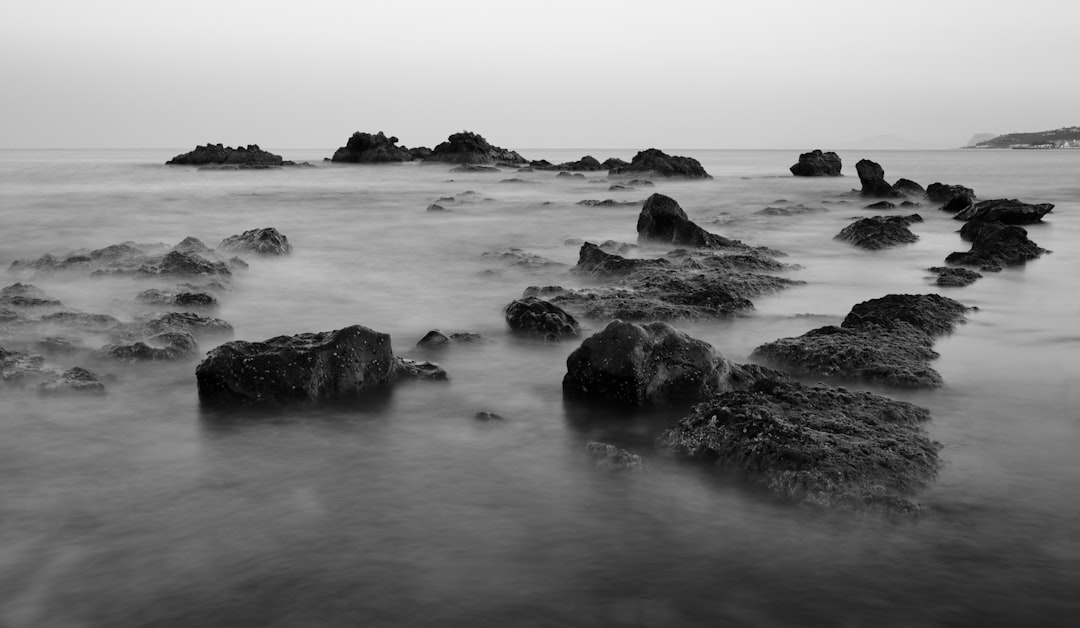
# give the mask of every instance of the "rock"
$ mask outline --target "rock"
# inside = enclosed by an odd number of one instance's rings
[[[521,184],[532,183],[525,179],[514,177],[515,178],[504,179],[499,181],[499,183],[504,184],[508,183],[511,184]]]
[[[490,164],[494,163],[517,164],[524,164],[528,162],[516,152],[494,146],[478,134],[466,131],[450,135],[447,141],[436,146],[427,160],[460,164]],[[455,168],[450,172],[466,171],[470,170],[459,170]]]
[[[1015,199],[996,199],[978,202],[960,211],[953,217],[958,220],[967,221],[999,222],[1008,225],[1023,225],[1041,222],[1043,217],[1053,209],[1054,205],[1049,203],[1033,204],[1025,203]]]
[[[637,222],[638,241],[660,242],[683,246],[714,248],[736,247],[745,246],[740,242],[707,232],[689,219],[684,211],[675,200],[662,194],[655,193],[646,200]]]
[[[606,252],[599,246],[590,242],[584,242],[580,248],[578,264],[574,267],[573,272],[589,276],[610,277],[625,276],[644,268],[662,268],[670,266],[670,262],[666,259],[630,259]]]
[[[416,147],[407,150],[413,159],[422,161],[431,159],[433,153],[432,149],[425,147]]]
[[[486,411],[480,411],[474,414],[474,419],[483,422],[501,422],[505,420],[505,418],[498,414]]]
[[[39,355],[14,351],[9,351],[0,346],[0,385],[20,385],[49,375],[50,371],[44,367],[44,358]]]
[[[147,305],[160,306],[172,306],[193,309],[212,309],[217,307],[218,303],[216,296],[203,292],[177,292],[154,289],[148,289],[136,294],[136,300]]]
[[[882,200],[865,206],[866,209],[885,210],[895,209],[897,206],[896,204],[890,201],[886,201]]]
[[[884,170],[880,165],[872,161],[865,159],[861,159],[856,165],[856,169],[862,186],[861,193],[863,196],[874,197],[893,197],[897,196],[892,187],[884,178]]]
[[[470,164],[463,164],[465,165],[458,166],[451,169],[450,172],[457,173],[494,173],[501,172],[501,169],[491,166],[486,166]]]
[[[929,268],[927,270],[937,275],[935,285],[946,287],[961,287],[969,285],[983,277],[980,273],[964,268],[938,266]]]
[[[0,289],[0,305],[9,308],[27,308],[62,307],[62,303],[58,300],[52,298],[39,288],[31,284],[15,283]]]
[[[708,179],[712,178],[704,169],[698,160],[692,158],[680,156],[670,156],[655,148],[651,148],[640,152],[635,155],[630,164],[609,168],[609,175],[613,176],[642,174],[663,177],[701,178]]]
[[[168,332],[184,332],[192,334],[196,339],[207,339],[232,337],[234,333],[233,327],[226,321],[189,312],[170,312],[155,317],[138,320],[119,334],[137,333],[142,334],[158,334]]]
[[[583,179],[586,177],[582,174],[578,173],[574,173],[564,171],[557,173],[556,178],[576,178]]]
[[[641,205],[643,201],[617,201],[613,199],[598,200],[592,199],[585,199],[576,203],[577,205],[591,207],[605,207],[628,206],[634,206]]]
[[[894,183],[892,187],[893,196],[912,196],[922,198],[926,192],[922,186],[915,182],[905,178],[901,178]]]
[[[60,273],[127,274],[134,275],[146,264],[157,264],[161,261],[151,258],[147,252],[131,243],[122,243],[91,251],[76,251],[61,257],[45,254],[35,260],[16,260],[9,266],[9,271],[22,274],[40,275]]]
[[[144,341],[139,341],[128,343],[112,343],[102,348],[100,354],[102,358],[130,362],[159,361],[170,361],[190,358],[196,356],[198,352],[198,346],[193,335],[187,332],[167,331],[150,337]]]
[[[203,275],[225,277],[231,277],[232,272],[224,262],[209,260],[199,254],[176,251],[170,251],[162,259],[158,267],[146,266],[140,270],[140,274],[149,275],[171,275],[194,276]]]
[[[598,245],[601,250],[607,253],[618,255],[625,255],[631,251],[638,248],[638,245],[612,240],[607,240]],[[579,244],[584,244],[584,242],[579,242]]]
[[[39,384],[38,389],[40,393],[47,394],[88,393],[100,394],[105,392],[105,386],[95,374],[80,367],[74,367],[63,373],[59,378]]]
[[[614,185],[609,186],[608,191],[633,191],[635,188],[631,186],[625,185],[614,184]]]
[[[842,167],[841,158],[834,152],[823,152],[816,148],[811,152],[800,154],[798,163],[790,167],[791,173],[795,176],[813,177],[822,176],[840,176]]]
[[[646,179],[633,179],[626,182],[630,186],[641,187],[654,187],[655,185],[653,182]]]
[[[280,166],[285,164],[281,156],[261,150],[258,145],[251,145],[235,148],[223,146],[222,144],[198,146],[191,152],[178,155],[165,163],[169,165],[210,165],[215,164],[238,165],[273,166]]]
[[[348,140],[346,146],[338,148],[330,161],[341,163],[379,163],[412,161],[414,157],[407,148],[396,146],[399,138],[393,137],[388,137],[381,131],[376,134],[364,133],[357,131]]]
[[[703,400],[721,391],[743,387],[761,372],[758,367],[743,368],[728,361],[708,343],[694,338],[664,322],[637,324],[616,320],[611,322],[601,331],[589,337],[567,359],[567,372],[563,380],[563,392],[566,397],[597,400],[632,406],[653,405],[678,405]]]
[[[907,229],[911,224],[924,221],[918,213],[907,216],[875,216],[858,220],[844,228],[835,238],[847,240],[860,247],[871,250],[877,250],[917,241],[919,237]]]
[[[565,162],[554,167],[560,170],[571,171],[599,171],[608,169],[597,160],[591,156],[585,155],[580,160],[573,162]]]
[[[915,207],[921,206],[921,203],[910,201],[902,201],[899,206],[902,207],[906,208]]]
[[[546,340],[557,340],[579,336],[581,332],[580,326],[574,317],[552,303],[537,298],[529,297],[520,300],[516,300],[507,305],[504,311],[506,320],[511,330],[516,333],[540,337]]]
[[[171,250],[187,253],[194,253],[208,257],[213,256],[215,252],[199,239],[192,236],[188,236],[172,248]]]
[[[641,456],[607,443],[599,442],[588,442],[585,450],[594,461],[597,469],[608,472],[621,472],[625,471],[636,472],[644,471],[646,467],[644,460]]]
[[[968,308],[953,300],[936,294],[916,295],[894,294],[856,304],[839,327],[828,326],[815,329],[795,338],[787,338],[764,344],[755,349],[750,357],[802,377],[828,377],[905,388],[935,388],[943,385],[941,377],[928,363],[939,356],[933,349],[934,338],[951,332],[957,322],[962,321]]]
[[[629,165],[629,163],[624,160],[617,158],[612,157],[607,159],[601,163],[602,168],[610,171],[618,169]]]
[[[445,379],[446,375],[437,365],[403,360],[393,355],[389,336],[357,324],[340,330],[275,337],[262,342],[231,341],[213,349],[195,370],[200,400],[206,404],[265,404],[324,401],[341,398],[354,398],[366,391],[384,387],[406,378]]]
[[[71,331],[90,333],[99,333],[108,332],[120,326],[121,322],[117,319],[109,315],[69,311],[62,311],[43,316],[38,320],[41,325],[60,328]]]
[[[790,216],[829,211],[824,207],[807,206],[799,204],[785,207],[767,207],[754,213],[758,215],[771,216]]]
[[[940,445],[929,439],[921,425],[929,419],[929,412],[922,407],[867,392],[856,392],[819,385],[809,386],[788,380],[766,379],[755,383],[747,390],[722,393],[697,406],[677,426],[661,435],[660,443],[682,458],[707,461],[721,468],[747,475],[769,490],[793,501],[844,510],[881,510],[893,513],[915,513],[921,509],[911,498],[934,480],[941,465],[938,453]]]
[[[947,203],[954,198],[959,197],[966,197],[972,200],[976,198],[974,191],[970,188],[959,185],[950,185],[936,182],[931,184],[926,189],[925,196],[929,201],[939,203]]]
[[[289,255],[292,251],[292,246],[289,242],[287,237],[274,227],[248,230],[239,235],[234,235],[226,238],[219,244],[219,248],[230,251],[249,251],[263,255]]]
[[[81,339],[64,336],[45,336],[36,340],[33,345],[35,349],[43,353],[54,354],[69,354],[81,351],[85,348],[84,344]]]
[[[417,347],[427,348],[431,349],[436,348],[442,348],[454,343],[468,343],[483,341],[483,336],[479,334],[468,332],[458,332],[447,335],[438,330],[431,330],[417,342]]]
[[[426,211],[431,212],[444,212],[449,211],[442,206],[438,204],[433,203],[427,207]]]
[[[971,249],[966,252],[955,252],[948,255],[945,261],[950,264],[975,267],[983,271],[996,272],[1003,270],[1006,266],[1020,265],[1037,258],[1047,251],[1028,238],[1027,231],[1021,227],[1013,225],[1004,225],[998,222],[970,221],[961,230],[961,236],[973,242]]]
[[[508,248],[495,251],[482,252],[481,257],[491,260],[496,260],[515,268],[526,270],[546,269],[562,267],[566,265],[542,256],[526,252],[518,248]]]

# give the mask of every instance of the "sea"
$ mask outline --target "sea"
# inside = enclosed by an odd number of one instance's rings
[[[243,341],[360,325],[390,334],[395,354],[441,363],[448,382],[404,382],[382,397],[361,403],[233,413],[200,406],[194,373],[200,358],[164,363],[86,365],[106,380],[106,395],[41,397],[33,388],[0,387],[0,627],[644,626],[1042,626],[1080,626],[1080,150],[841,151],[845,177],[797,178],[788,173],[800,150],[664,150],[700,159],[711,181],[655,181],[655,186],[613,192],[604,172],[558,178],[554,172],[449,173],[450,165],[340,165],[322,161],[333,149],[274,150],[313,167],[221,172],[163,165],[185,147],[139,150],[3,150],[0,158],[0,284],[30,281],[71,308],[130,320],[143,311],[133,295],[152,284],[128,278],[25,277],[5,271],[13,261],[124,242],[173,244],[191,235],[211,246],[248,228],[277,227],[295,247],[290,257],[248,259],[214,315],[231,323]],[[945,387],[928,392],[867,388],[930,409],[929,435],[943,446],[941,475],[918,498],[920,515],[900,518],[795,505],[718,468],[675,461],[652,445],[657,430],[676,423],[686,409],[636,413],[575,406],[561,396],[567,357],[581,341],[544,342],[511,336],[502,309],[530,286],[581,286],[588,280],[570,273],[582,241],[635,243],[638,205],[581,206],[582,199],[640,201],[655,191],[675,198],[694,221],[715,233],[786,252],[800,285],[754,300],[755,310],[730,320],[673,323],[742,363],[757,345],[841,321],[853,304],[892,293],[940,293],[978,309],[936,346]],[[982,199],[1010,198],[1056,205],[1029,236],[1052,253],[961,288],[936,287],[926,269],[969,247],[955,232],[961,224],[929,202],[885,213],[921,213],[917,243],[872,253],[833,237],[854,219],[879,214],[857,195],[854,163],[865,157],[883,165],[887,178],[966,185]],[[613,473],[598,469],[585,449],[592,440],[615,444],[645,458],[644,473]],[[527,159],[632,158],[635,149],[519,150]],[[485,341],[425,352],[415,343],[429,330],[481,333]],[[800,205],[817,210],[786,215],[761,210]],[[667,249],[645,246],[631,256],[659,256]],[[515,264],[526,253],[554,263]],[[477,412],[497,413],[504,421],[477,421]],[[589,334],[607,321],[583,320]],[[76,366],[51,356],[52,367]]]

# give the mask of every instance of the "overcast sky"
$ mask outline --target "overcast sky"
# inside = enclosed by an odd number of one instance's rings
[[[257,143],[269,149],[339,147],[353,131],[385,131],[409,146],[434,145],[456,130],[474,130],[498,145],[519,148],[845,148],[871,136],[891,135],[935,148],[964,144],[973,133],[1041,130],[1080,124],[1080,4],[1074,0],[877,2],[871,0],[713,1],[401,0],[173,0],[5,0],[0,17],[0,147],[187,147],[207,142]]]

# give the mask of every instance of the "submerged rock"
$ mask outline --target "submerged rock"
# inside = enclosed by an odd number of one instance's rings
[[[460,164],[524,164],[528,162],[516,152],[491,145],[488,141],[478,134],[466,131],[450,135],[447,141],[436,146],[427,160]],[[451,172],[466,171],[470,170],[459,170],[455,168]]]
[[[279,166],[286,164],[281,156],[260,149],[258,145],[239,146],[234,148],[218,144],[201,146],[197,146],[193,151],[176,156],[165,163],[169,165],[211,165],[215,164],[230,165]]]
[[[897,206],[894,202],[882,200],[865,206],[866,209],[884,210],[895,209]]]
[[[1027,231],[1021,227],[994,222],[971,221],[961,229],[961,237],[972,242],[971,250],[964,252],[954,252],[948,255],[945,261],[950,264],[975,267],[983,271],[998,272],[1009,266],[1020,265],[1037,258],[1047,251],[1028,238]]]
[[[608,472],[621,472],[625,471],[636,472],[644,471],[646,467],[645,461],[641,456],[607,443],[599,442],[588,442],[586,446],[586,451],[593,460],[597,469]]]
[[[230,251],[249,251],[263,255],[289,255],[292,251],[292,246],[289,242],[287,237],[274,227],[248,230],[239,235],[234,235],[226,238],[219,244],[219,248]]]
[[[637,153],[629,164],[623,165],[609,165],[609,174],[614,176],[623,175],[636,175],[640,174],[665,177],[702,178],[708,179],[712,178],[704,169],[698,160],[689,157],[677,156],[670,156],[655,148],[651,148]]]
[[[842,167],[841,158],[834,152],[822,152],[819,148],[799,155],[798,163],[790,167],[791,173],[795,176],[813,177],[822,176],[840,176]]]
[[[501,172],[500,169],[492,166],[488,166],[471,164],[464,164],[451,169],[450,172],[455,173],[494,173]]]
[[[546,340],[557,340],[579,336],[581,332],[580,326],[575,318],[557,306],[547,301],[533,297],[527,297],[520,300],[516,300],[507,305],[504,311],[506,320],[511,330],[516,333],[540,337]]]
[[[564,267],[564,264],[536,254],[530,253],[518,248],[507,248],[494,251],[488,251],[481,254],[481,257],[490,260],[496,260],[514,268],[530,270]]]
[[[639,241],[647,241],[667,243],[676,245],[711,248],[744,247],[741,242],[710,233],[691,221],[685,212],[673,198],[654,192],[646,201],[638,218],[637,229]]]
[[[967,308],[954,300],[934,294],[916,295],[893,294],[863,302],[854,306],[840,326],[828,326],[815,329],[795,338],[786,338],[758,346],[750,357],[802,377],[827,377],[907,388],[934,388],[944,385],[940,374],[928,364],[939,355],[933,350],[934,338],[951,332],[957,323],[963,320]]]
[[[15,385],[22,385],[49,375],[53,372],[44,367],[44,357],[36,354],[14,351],[9,351],[0,346],[0,384]]]
[[[55,379],[39,384],[38,389],[40,393],[47,394],[88,393],[96,394],[105,393],[105,386],[94,373],[80,367],[73,367]]]
[[[345,163],[379,163],[412,161],[415,157],[407,148],[396,146],[399,138],[393,137],[388,137],[381,131],[376,134],[365,133],[357,131],[347,141],[346,146],[337,149],[331,159],[332,162]]]
[[[465,332],[456,332],[448,335],[438,330],[431,330],[422,338],[417,343],[416,347],[429,348],[442,348],[451,344],[479,342],[483,340],[483,336],[477,333]]]
[[[31,284],[15,283],[0,289],[0,306],[8,308],[19,308],[24,309],[31,308],[62,307],[62,303],[58,300],[52,298],[41,289]]]
[[[102,358],[130,362],[159,361],[172,361],[195,357],[198,352],[198,346],[194,337],[191,333],[179,331],[168,331],[148,337],[144,340],[126,343],[118,342],[107,345],[101,349],[100,354]]]
[[[835,238],[847,240],[860,247],[871,250],[877,250],[917,241],[919,237],[907,228],[913,223],[922,222],[922,217],[916,213],[908,216],[875,216],[858,220],[844,228]]]
[[[980,273],[965,268],[937,266],[926,269],[937,275],[935,285],[946,287],[961,287],[969,285],[983,277]]]
[[[357,324],[340,330],[275,337],[262,342],[233,341],[214,348],[195,370],[200,401],[207,404],[263,404],[324,401],[339,398],[353,398],[368,390],[384,387],[405,378],[446,379],[446,373],[435,364],[401,359],[392,354],[390,336]]]
[[[976,203],[960,211],[953,217],[958,220],[968,221],[999,222],[1006,225],[1023,225],[1041,222],[1043,217],[1053,209],[1054,205],[1049,203],[1033,204],[1025,203],[1015,199],[993,199]]]
[[[193,309],[212,309],[217,307],[218,302],[216,297],[205,292],[193,292],[187,291],[179,292],[156,289],[148,289],[136,294],[136,300],[147,305],[160,306],[170,306]]]
[[[219,261],[212,261],[196,253],[188,253],[174,250],[166,254],[162,259],[158,267],[144,267],[140,270],[140,274],[149,275],[165,275],[198,276],[202,275],[226,277],[230,277],[232,272],[226,263]]]
[[[755,383],[749,390],[724,392],[697,406],[676,427],[664,433],[660,442],[679,457],[710,462],[721,468],[747,475],[769,490],[793,501],[844,510],[881,510],[897,513],[915,513],[921,509],[911,498],[935,479],[941,464],[938,453],[940,446],[928,437],[921,425],[930,418],[927,409],[867,392],[855,392],[823,386],[810,386],[782,379],[766,379]]]

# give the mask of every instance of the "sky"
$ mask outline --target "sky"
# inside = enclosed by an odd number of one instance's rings
[[[204,143],[257,144],[267,149],[338,147],[355,131],[385,131],[407,146],[432,146],[461,129],[478,132],[497,145],[514,148],[795,148],[952,147],[965,144],[973,134],[1044,130],[1080,124],[1080,82],[1073,67],[1080,58],[1080,3],[1070,0],[951,0],[888,2],[865,0],[650,1],[394,0],[182,0],[5,0],[0,18],[0,148],[182,148]]]

